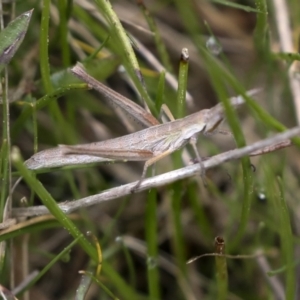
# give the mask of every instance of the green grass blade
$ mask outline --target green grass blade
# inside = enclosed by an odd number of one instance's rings
[[[0,203],[0,211],[1,213],[0,218],[1,223],[3,219],[3,217],[4,209],[8,192],[9,182],[10,181],[9,176],[10,171],[9,168],[9,152],[10,146],[8,143],[8,139],[4,137],[2,139],[0,163],[1,169],[0,168],[1,183],[0,188],[1,186]]]
[[[86,299],[87,293],[88,293],[88,289],[92,280],[99,285],[104,292],[113,299],[116,300],[120,299],[118,298],[96,277],[91,273],[89,272],[85,272],[85,276],[84,274],[78,289],[76,291],[76,296],[75,300],[82,300]]]
[[[218,296],[218,300],[226,300],[227,298],[228,282],[228,275],[226,257],[222,256],[215,256],[216,275],[217,279]],[[215,240],[215,253],[221,254],[225,254],[225,242],[223,238],[221,237],[216,237]]]
[[[111,38],[120,45],[119,49],[119,53],[123,58],[123,62],[126,69],[130,75],[138,90],[141,95],[146,102],[150,109],[157,115],[153,101],[150,98],[145,87],[138,62],[134,52],[131,45],[130,40],[127,35],[119,19],[113,9],[109,1],[100,0],[96,0],[100,8],[111,27]]]
[[[26,34],[31,17],[33,9],[22,14],[11,22],[8,25],[0,34],[0,73],[7,64],[8,64],[18,49],[22,42]]]
[[[98,258],[95,249],[87,239],[83,236],[79,230],[74,224],[67,216],[58,206],[56,202],[49,193],[43,186],[32,174],[24,165],[21,159],[20,154],[17,148],[14,148],[12,152],[12,161],[14,165],[23,177],[25,181],[34,191],[39,197],[43,204],[48,208],[50,212],[73,237],[73,238],[78,239],[78,243],[89,256],[96,262]],[[115,271],[109,264],[104,261],[103,264],[103,271],[110,279],[120,290],[124,292],[124,298],[129,300],[134,299],[140,299],[136,294],[124,281]]]
[[[66,86],[61,87],[51,93],[47,94],[41,98],[37,100],[34,104],[29,103],[24,105],[26,105],[21,114],[18,118],[14,123],[12,129],[12,137],[15,138],[22,129],[23,128],[26,121],[32,116],[33,110],[36,111],[48,106],[51,102],[55,101],[69,92],[79,90],[85,90],[89,89],[88,85],[84,83],[79,83],[81,84],[70,84]]]
[[[69,253],[72,248],[77,244],[82,235],[80,236],[79,236],[74,240],[57,255],[39,272],[38,276],[37,276],[17,294],[19,296],[24,292],[32,287],[49,271],[51,267],[68,253]]]
[[[146,205],[145,231],[147,246],[147,268],[148,282],[149,298],[152,300],[156,299],[160,299],[159,274],[158,266],[157,262],[158,258],[158,230],[157,207],[157,191],[153,188],[148,194]]]
[[[261,13],[256,15],[257,18],[256,25],[254,33],[254,41],[257,49],[261,55],[265,55],[265,54],[269,55],[270,51],[269,45],[267,44],[268,38],[269,27],[268,26],[268,18],[267,4],[266,0],[256,0],[256,7],[261,8],[259,9],[263,12]]]
[[[51,1],[49,0],[43,0],[42,13],[41,22],[40,43],[40,68],[42,80],[46,93],[51,93],[53,90],[50,78],[50,74],[49,57],[48,52],[49,30],[49,25],[50,9],[50,5]]]
[[[14,148],[12,151],[12,161],[15,166],[22,176],[27,183],[38,196],[44,205],[48,208],[50,212],[62,225],[75,239],[79,238],[78,242],[81,246],[93,259],[97,261],[96,253],[94,248],[81,233],[78,229],[74,224],[59,207],[57,203],[49,193],[37,179],[33,175],[33,173],[28,170],[23,163],[18,149]]]
[[[156,97],[155,102],[156,110],[159,111],[160,111],[161,107],[164,102],[165,86],[165,75],[166,73],[164,71],[160,73],[158,84]]]
[[[173,68],[171,63],[169,54],[163,41],[158,29],[155,21],[150,12],[143,1],[138,1],[138,5],[139,5],[151,31],[153,33],[156,47],[162,63],[168,71],[172,73],[173,72]]]
[[[286,272],[285,282],[286,286],[286,299],[289,300],[295,299],[296,283],[295,272],[293,266],[295,262],[293,237],[291,225],[291,219],[290,221],[289,211],[285,197],[284,184],[281,178],[277,176],[277,184],[278,182],[280,192],[279,197],[275,197],[277,200],[276,206],[276,210],[278,214],[280,222],[279,229],[280,227],[280,233],[282,249],[282,255],[287,267]]]
[[[182,217],[181,210],[182,212],[182,199],[183,195],[182,190],[183,187],[182,182],[177,182],[172,185],[172,208],[173,236],[173,243],[175,258],[178,267],[180,271],[179,277],[187,277],[187,268],[186,263],[187,259],[185,246],[185,241],[184,237],[181,217]]]
[[[226,72],[220,66],[216,59],[212,57],[204,47],[202,40],[199,37],[199,28],[196,16],[190,5],[184,4],[177,0],[176,0],[176,4],[181,14],[183,22],[184,22],[187,29],[193,38],[195,44],[203,60],[213,85],[219,97],[223,102],[227,119],[236,141],[238,147],[243,147],[245,144],[245,139],[242,132],[234,109],[230,106],[225,87],[225,83],[231,79],[230,84],[235,84],[234,87],[240,91],[244,89],[242,87],[238,82],[228,71]],[[250,165],[251,166],[248,156],[241,159],[243,171],[244,197],[241,219],[241,226],[239,226],[239,233],[237,234],[236,241],[237,245],[245,231],[249,216],[251,201],[252,181]]]
[[[69,0],[61,0],[56,4],[58,5],[60,22],[59,25],[60,42],[62,54],[62,62],[64,67],[66,67],[70,66],[71,61],[70,52],[68,41],[68,15],[70,15],[70,10],[69,12],[70,7],[68,5]]]
[[[177,107],[176,118],[182,118],[187,115],[186,114],[186,99],[187,85],[188,75],[189,59],[189,55],[188,50],[189,49],[183,48],[181,53],[179,65],[178,87],[177,94]]]

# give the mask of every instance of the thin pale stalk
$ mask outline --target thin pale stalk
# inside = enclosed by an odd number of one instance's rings
[[[102,281],[92,273],[87,271],[79,271],[78,273],[83,275],[84,276],[82,281],[81,282],[81,286],[78,287],[76,291],[76,296],[75,300],[84,299],[89,289],[85,286],[88,285],[88,288],[91,281],[92,279],[107,295],[108,296],[114,300],[118,300],[117,296],[105,285],[102,282]]]
[[[273,274],[271,274],[271,267],[268,261],[266,256],[262,255],[258,255],[260,256],[257,256],[256,261],[258,265],[261,270],[263,275],[273,291],[273,293],[275,297],[275,299],[281,300],[285,300],[284,289],[282,282],[278,277],[273,276]]]
[[[290,13],[288,7],[288,1],[284,0],[276,0],[272,1],[274,9],[274,13],[276,22],[275,23],[277,27],[278,31],[280,46],[283,52],[291,53],[295,52],[295,47],[293,43],[293,36],[290,24],[291,20]],[[293,95],[293,100],[295,108],[296,117],[299,125],[300,123],[300,83],[297,77],[298,69],[298,62],[294,62],[290,67],[288,74],[289,78],[289,83],[292,95]]]

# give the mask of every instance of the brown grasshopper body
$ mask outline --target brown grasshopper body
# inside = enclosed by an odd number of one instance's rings
[[[60,145],[59,147],[39,152],[30,158],[26,163],[27,167],[31,169],[47,168],[51,167],[64,166],[70,164],[78,164],[95,162],[116,161],[146,161],[141,178],[137,185],[138,186],[145,176],[148,167],[157,161],[186,145],[190,141],[197,156],[198,160],[202,166],[201,159],[196,147],[196,142],[197,138],[200,133],[207,134],[215,131],[224,118],[224,110],[222,104],[218,104],[210,109],[205,109],[180,119],[170,122],[153,126],[134,133],[104,141],[86,144],[70,146],[66,145]],[[236,107],[245,102],[242,96],[238,96],[230,100],[232,106]],[[251,90],[246,94],[251,95],[255,94],[259,90]],[[202,169],[202,175],[204,175],[204,169]]]
[[[192,136],[198,135],[206,127],[206,121],[209,117],[210,110],[206,109],[181,119],[171,122],[150,127],[137,132],[120,137],[98,142],[73,146],[61,145],[59,147],[45,150],[37,153],[25,162],[29,169],[33,169],[50,168],[78,164],[102,162],[119,160],[120,161],[145,161],[162,154],[167,151],[173,152],[186,144]]]
[[[99,142],[73,146],[61,145],[66,154],[82,154],[102,157],[117,160],[140,161],[147,160],[162,154],[167,151],[171,153],[179,149],[189,142],[190,138],[198,135],[201,131],[205,132],[207,121],[210,116],[210,110],[206,109],[201,111],[180,119],[167,123],[158,125],[136,132],[123,136]]]

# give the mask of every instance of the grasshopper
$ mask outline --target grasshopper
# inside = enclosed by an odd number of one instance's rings
[[[210,109],[204,109],[200,111],[182,118],[163,124],[156,125],[121,137],[111,139],[104,141],[86,144],[70,146],[64,145],[59,146],[64,155],[84,155],[95,156],[114,160],[133,161],[146,161],[144,165],[143,171],[140,179],[133,190],[137,189],[144,178],[149,167],[158,161],[183,147],[188,143],[192,145],[198,161],[201,167],[201,175],[204,180],[205,170],[202,161],[196,146],[199,133],[206,135],[216,132],[218,127],[224,118],[224,112],[223,105],[220,103]],[[231,98],[231,105],[235,107],[241,105],[245,100],[240,96],[235,98]],[[247,92],[249,96],[253,95],[258,92],[258,89],[254,89]]]
[[[163,124],[159,124],[151,114],[146,113],[146,117],[152,116],[153,119],[144,125],[149,126],[149,123],[154,125],[145,129],[120,137],[98,142],[71,146],[67,145],[60,145],[59,147],[38,152],[25,162],[26,166],[30,169],[34,169],[63,166],[70,164],[78,164],[95,162],[124,161],[146,161],[143,169],[142,176],[133,190],[137,188],[145,177],[148,168],[161,159],[180,149],[188,143],[191,143],[201,167],[201,174],[204,179],[205,171],[202,161],[196,146],[198,135],[201,133],[205,135],[216,132],[218,127],[224,118],[224,112],[223,105],[220,103],[209,109],[204,109],[200,111],[182,118]],[[87,82],[107,97],[116,97],[116,93],[108,88],[85,73],[79,66],[75,66],[71,71],[76,75]],[[121,101],[117,104],[132,114],[131,106],[135,107],[138,111],[141,121],[145,119],[142,114],[146,111],[128,99],[121,96]],[[230,99],[231,106],[237,107],[245,102],[242,96],[238,96]],[[260,89],[254,89],[247,92],[248,96],[255,95]]]

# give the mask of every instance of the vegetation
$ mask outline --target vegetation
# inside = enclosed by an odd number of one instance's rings
[[[13,299],[12,293],[19,299],[229,299],[298,299],[299,247],[299,139],[283,144],[265,154],[233,160],[206,170],[206,187],[197,172],[190,172],[180,180],[169,172],[194,164],[199,168],[191,147],[187,147],[158,162],[148,177],[166,173],[164,177],[155,177],[154,184],[143,192],[131,193],[127,184],[140,179],[143,163],[138,162],[74,165],[53,169],[29,170],[24,162],[36,152],[63,144],[89,143],[125,135],[143,129],[132,117],[74,76],[69,69],[80,61],[89,74],[118,93],[145,107],[158,119],[162,104],[167,104],[176,119],[223,102],[228,123],[223,125],[232,135],[199,136],[198,149],[204,158],[261,141],[300,123],[299,54],[293,45],[298,37],[300,8],[297,0],[286,1],[280,9],[276,0],[268,3],[264,0],[231,2],[221,0],[207,1],[141,1],[33,0],[29,1],[1,1],[0,69],[2,78],[1,116],[0,185],[0,299]],[[258,87],[263,90],[252,98],[246,97],[246,105],[237,112],[230,106],[228,98]],[[105,191],[114,188],[113,196]],[[160,184],[165,178],[170,184]]]

